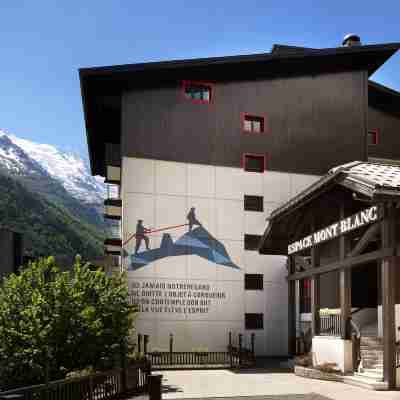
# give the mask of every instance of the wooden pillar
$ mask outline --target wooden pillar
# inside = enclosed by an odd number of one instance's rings
[[[382,316],[383,338],[383,359],[384,381],[388,383],[388,388],[393,390],[396,386],[396,353],[395,311],[396,267],[400,267],[400,260],[398,256],[391,256],[382,260],[381,269],[382,301]],[[390,204],[384,208],[384,218],[381,224],[382,242],[382,249],[394,247],[396,242],[395,237],[395,208]]]
[[[341,339],[350,339],[349,331],[348,326],[348,322],[351,315],[351,269],[340,269],[340,295],[341,317]]]
[[[347,268],[348,269],[341,269],[339,273],[340,301],[341,315],[341,339],[350,339],[350,336],[348,326],[348,322],[351,315],[351,269]],[[339,254],[340,260],[344,260],[346,256],[348,249],[348,241],[346,235],[342,235],[339,239]],[[342,203],[340,210],[340,220],[344,219],[345,215],[344,209],[344,205]]]
[[[320,334],[320,275],[313,275],[311,281],[311,301],[312,323],[312,333],[313,337]],[[317,247],[312,247],[311,252],[311,258],[312,268],[318,267],[320,263],[319,250]]]
[[[289,355],[296,355],[296,301],[295,290],[296,280],[288,280],[288,351]],[[288,261],[288,268],[289,276],[295,272],[294,263],[294,256],[289,256]]]

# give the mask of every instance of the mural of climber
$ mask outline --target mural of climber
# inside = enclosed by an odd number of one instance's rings
[[[124,256],[129,258],[129,265],[128,269],[133,271],[146,266],[152,262],[166,257],[186,255],[197,255],[219,265],[236,269],[240,269],[237,265],[233,263],[224,245],[210,234],[196,217],[196,212],[195,207],[192,207],[186,216],[188,223],[164,228],[156,229],[146,228],[143,224],[143,220],[137,220],[136,231],[124,244],[125,245],[131,240],[135,238],[136,242],[134,254],[129,254],[124,250]],[[188,226],[188,230],[174,242],[170,234],[165,232],[162,237],[161,244],[159,248],[150,249],[148,236],[155,232],[166,231],[177,228],[185,227]],[[142,243],[144,242],[146,249],[141,252]]]

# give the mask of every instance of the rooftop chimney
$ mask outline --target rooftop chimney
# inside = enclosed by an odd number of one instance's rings
[[[342,44],[345,47],[357,46],[361,46],[362,44],[359,36],[355,34],[347,34],[344,38]]]

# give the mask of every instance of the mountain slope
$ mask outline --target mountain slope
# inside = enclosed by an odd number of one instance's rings
[[[102,255],[102,243],[106,226],[102,215],[105,186],[99,178],[92,177],[86,163],[78,157],[60,151],[53,146],[38,144],[6,134],[0,130],[0,171],[2,185],[0,195],[0,203],[3,207],[0,213],[0,225],[25,233],[28,252],[33,255],[65,255],[70,256],[80,252],[85,258]],[[10,184],[10,191],[6,188]]]
[[[0,222],[2,227],[16,230],[23,233],[26,253],[35,257],[45,255],[65,256],[72,258],[78,253],[87,258],[93,258],[102,253],[102,236],[91,226],[77,219],[66,210],[47,200],[41,196],[26,189],[21,183],[10,177],[0,174]]]

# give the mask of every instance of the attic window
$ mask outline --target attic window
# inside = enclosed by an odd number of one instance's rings
[[[368,144],[371,145],[377,145],[379,142],[379,130],[377,129],[372,129],[368,131]]]
[[[255,115],[248,114],[244,113],[243,115],[242,113],[242,130],[247,133],[263,133],[264,131],[265,125],[265,121],[264,117]]]
[[[206,104],[211,102],[212,94],[212,85],[207,83],[201,82],[187,81],[183,81],[183,92],[186,99],[190,100],[195,103],[206,103]]]

